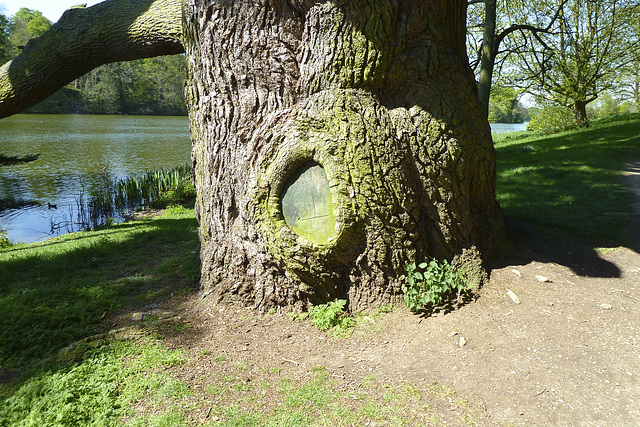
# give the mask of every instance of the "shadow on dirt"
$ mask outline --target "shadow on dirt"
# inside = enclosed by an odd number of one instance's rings
[[[555,263],[568,267],[577,275],[585,277],[602,278],[621,278],[621,269],[613,263],[602,258],[596,248],[601,248],[625,246],[640,254],[639,236],[640,222],[638,218],[633,218],[633,225],[634,231],[630,231],[632,244],[611,242],[589,241],[573,237],[556,230],[548,230],[544,232],[534,230],[529,224],[522,222],[508,221],[509,239],[513,246],[512,251],[491,262],[489,266],[491,269],[502,268],[512,265],[524,265],[534,261],[545,263]]]

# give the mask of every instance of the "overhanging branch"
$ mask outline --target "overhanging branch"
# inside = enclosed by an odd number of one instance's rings
[[[181,0],[108,0],[88,8],[75,8],[67,10],[56,24],[40,38],[30,40],[20,55],[0,68],[0,118],[16,114],[45,99],[65,85],[102,64],[184,52],[182,41],[182,21]]]

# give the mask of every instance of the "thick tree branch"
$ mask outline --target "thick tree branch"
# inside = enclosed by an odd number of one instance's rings
[[[516,31],[523,30],[527,30],[533,33],[549,33],[551,29],[555,22],[560,16],[562,9],[568,0],[563,0],[558,6],[554,15],[548,25],[544,28],[536,27],[531,25],[523,24],[513,24],[509,27],[505,29],[496,36],[496,42],[497,46],[510,34]]]
[[[184,52],[182,41],[182,21],[181,0],[108,0],[88,8],[73,8],[66,11],[58,22],[42,36],[29,42],[20,55],[0,68],[0,118],[16,114],[45,99],[68,83],[99,66],[108,63]]]

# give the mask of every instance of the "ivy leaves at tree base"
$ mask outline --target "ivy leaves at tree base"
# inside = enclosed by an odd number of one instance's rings
[[[440,306],[445,302],[464,293],[470,292],[470,288],[464,277],[464,271],[457,270],[445,260],[441,263],[434,259],[429,262],[425,262],[417,264],[414,262],[404,267],[407,274],[403,276],[404,283],[402,285],[405,303],[411,312],[417,312],[423,308]]]

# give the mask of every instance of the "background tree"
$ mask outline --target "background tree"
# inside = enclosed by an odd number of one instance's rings
[[[10,40],[9,25],[9,20],[4,14],[0,13],[0,64],[3,64],[11,58],[11,54],[12,48]]]
[[[9,28],[10,37],[13,48],[11,57],[15,57],[26,44],[30,40],[34,38],[39,37],[47,31],[51,27],[52,23],[39,11],[26,8],[22,8],[10,19]]]
[[[503,218],[495,199],[495,156],[488,123],[482,113],[465,49],[466,0],[421,0],[313,2],[302,0],[239,1],[184,0],[182,20],[173,8],[177,2],[111,0],[74,14],[68,11],[36,45],[28,44],[21,56],[0,70],[0,117],[14,113],[37,98],[31,87],[51,92],[101,63],[157,55],[176,48],[176,39],[184,43],[188,67],[187,91],[197,192],[196,213],[200,223],[203,298],[213,301],[236,301],[261,309],[276,306],[304,306],[337,298],[348,298],[351,310],[402,301],[400,280],[406,264],[432,256],[465,268],[473,285],[483,282],[482,259],[494,255],[503,230]],[[65,61],[57,61],[53,48],[64,42]],[[117,26],[108,33],[114,42],[104,41],[105,22]],[[130,34],[142,16],[147,16],[150,22]],[[28,79],[22,78],[26,69],[36,70]],[[69,34],[69,26],[88,29]],[[177,33],[172,30],[176,22],[185,25]]]
[[[640,111],[640,48],[630,49],[630,55],[628,63],[620,69],[620,73],[614,85],[614,91],[621,100],[630,100],[635,106],[635,111]],[[640,47],[640,7],[626,10],[628,26],[623,28],[627,30],[624,36],[630,44]]]
[[[186,63],[183,55],[172,55],[141,59],[135,61],[106,64],[91,71],[77,80],[72,86],[79,91],[80,100],[75,110],[80,113],[93,114],[144,114],[167,115],[186,115],[186,106],[183,93],[186,73]]]
[[[494,70],[497,64],[504,64],[510,55],[518,51],[517,44],[511,44],[510,48],[504,49],[503,43],[510,35],[520,32],[528,32],[533,37],[538,37],[538,33],[548,33],[558,17],[560,8],[567,0],[561,1],[559,6],[551,5],[540,2],[531,2],[499,0],[469,0],[467,35],[468,47],[472,68],[477,71],[478,89],[481,104],[484,112],[489,115],[491,93],[494,80]]]
[[[637,39],[629,39],[630,15],[635,14],[639,6],[637,1],[617,0],[573,0],[560,3],[558,19],[553,23],[549,32],[531,34],[524,31],[520,31],[518,61],[510,79],[514,84],[552,102],[571,108],[575,126],[589,126],[585,107],[597,98],[600,92],[611,88],[619,71],[629,62],[631,53],[639,47]]]

